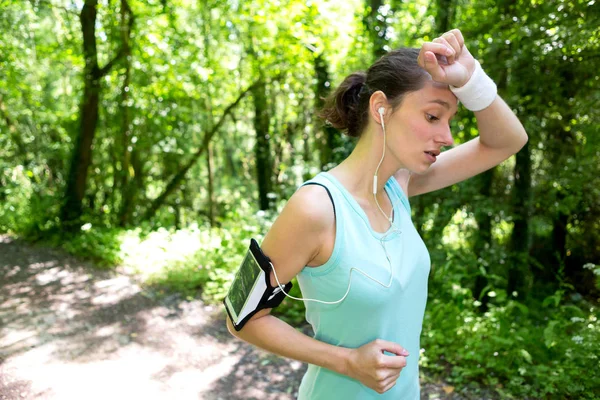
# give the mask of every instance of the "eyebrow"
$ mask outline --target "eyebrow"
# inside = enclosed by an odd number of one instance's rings
[[[451,109],[450,104],[440,99],[433,99],[435,100],[431,100],[427,103],[435,103],[439,104],[443,106],[447,109],[449,110]],[[458,110],[452,114],[453,118],[456,114]]]
[[[429,103],[436,103],[441,105],[448,109],[450,109],[450,104],[440,99],[433,99],[435,100],[430,100]]]

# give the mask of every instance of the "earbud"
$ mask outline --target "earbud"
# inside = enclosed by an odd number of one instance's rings
[[[382,118],[385,112],[385,108],[384,107],[380,107],[378,110],[379,113]]]

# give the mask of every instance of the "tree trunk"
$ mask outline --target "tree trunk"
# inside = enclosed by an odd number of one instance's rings
[[[566,258],[566,248],[568,229],[567,231],[567,226],[569,215],[560,211],[555,214],[552,223],[553,226],[552,237],[553,250],[557,260],[557,265],[565,264]],[[559,193],[557,197],[559,204],[563,199],[565,194]],[[554,271],[558,273],[558,270]]]
[[[531,191],[531,161],[530,157],[529,142],[516,155],[516,161],[514,171],[514,187],[512,195],[513,211],[513,218],[514,224],[510,240],[510,258],[508,274],[507,291],[509,295],[514,291],[518,293],[517,297],[523,299],[525,294],[526,284],[526,279],[528,276],[529,225],[529,215]]]
[[[75,228],[82,211],[82,203],[85,193],[88,171],[92,158],[92,145],[98,121],[100,93],[100,79],[110,71],[115,63],[124,56],[123,47],[116,56],[103,68],[99,68],[97,58],[97,51],[95,31],[97,12],[97,0],[86,0],[80,15],[83,37],[83,51],[85,60],[84,79],[84,90],[80,112],[80,122],[78,134],[76,138],[68,176],[65,197],[61,212],[61,219],[66,230],[70,230]]]
[[[436,0],[436,4],[435,25],[438,36],[448,31],[450,26],[451,21],[452,9],[452,0]]]
[[[212,146],[209,145],[207,151],[206,156],[208,179],[208,214],[210,226],[214,226],[214,192],[213,183],[212,160]]]
[[[131,57],[130,36],[133,24],[133,16],[126,1],[121,0],[121,37],[124,51],[125,67],[125,73],[121,93],[121,108],[122,112],[121,129],[121,148],[122,152],[120,178],[120,187],[122,200],[119,215],[119,226],[124,227],[129,223],[128,218],[132,200],[133,190],[129,179],[131,166],[130,164],[131,152],[130,148],[136,144],[131,143],[130,116],[129,112]]]
[[[573,130],[568,128],[570,121],[576,117],[573,107],[569,102],[570,99],[575,97],[581,84],[576,81],[575,72],[567,67],[563,66],[558,75],[560,76],[562,84],[559,100],[564,103],[561,122],[559,123],[560,127],[554,131],[552,143],[553,164],[556,168],[555,176],[559,179],[567,180],[563,176],[570,173],[564,169],[569,167],[569,160],[576,161],[575,147],[576,141]],[[559,205],[558,210],[554,213],[552,222],[553,228],[552,238],[553,250],[557,260],[555,273],[559,272],[558,267],[565,264],[567,255],[567,237],[568,233],[567,224],[569,220],[570,210],[565,211],[566,207],[560,207],[567,196],[566,188],[557,188],[556,198]],[[573,271],[566,271],[567,275]]]
[[[131,153],[131,166],[133,170],[133,181],[130,180],[129,184],[125,193],[125,201],[123,208],[123,218],[127,225],[132,222],[134,206],[140,193],[139,192],[143,190],[144,184],[143,163],[140,158],[140,152],[138,148],[134,147]]]
[[[208,68],[212,68],[212,58],[210,38],[210,32],[212,25],[211,7],[209,3],[204,3],[202,9],[202,21],[204,45],[203,47],[205,63]],[[211,227],[215,225],[214,214],[214,184],[212,163],[213,155],[213,146],[209,143],[207,146],[206,157],[208,185],[208,197],[207,201],[208,209],[208,218]],[[209,131],[212,127],[214,122],[212,100],[211,86],[208,80],[203,83],[205,93],[204,100],[206,112],[206,116],[203,120],[203,127],[205,131]]]
[[[489,213],[489,208],[475,205],[475,218],[478,228],[475,235],[474,252],[478,258],[485,258],[485,250],[492,245],[492,217]],[[483,201],[490,199],[491,189],[494,179],[495,167],[477,176],[480,188],[479,192]],[[487,278],[481,273],[476,276],[473,294],[475,298],[480,298],[483,290],[488,284]],[[488,297],[484,296],[481,300],[480,310],[484,313],[487,309]]]
[[[319,126],[320,130],[315,137],[317,141],[319,149],[321,170],[329,169],[328,164],[334,163],[333,156],[333,150],[336,146],[336,138],[338,134],[336,129],[327,124],[323,124],[319,121],[315,126]],[[324,100],[329,94],[331,90],[331,82],[330,80],[327,61],[321,52],[314,60],[314,68],[317,81],[315,89],[316,109],[319,110],[324,106]]]
[[[97,12],[97,0],[87,0],[82,9],[80,17],[83,35],[83,50],[85,59],[84,80],[84,90],[80,112],[79,131],[76,139],[70,166],[64,203],[61,214],[61,219],[67,226],[78,219],[82,212],[82,201],[85,193],[88,170],[91,160],[91,148],[99,115],[100,70],[97,63],[97,53],[95,31]]]
[[[303,132],[303,151],[302,155],[303,161],[302,163],[304,167],[303,174],[303,180],[306,181],[312,178],[309,167],[312,162],[310,140],[309,135],[305,132]]]
[[[269,194],[272,188],[272,164],[271,160],[269,126],[270,122],[268,108],[266,90],[266,84],[262,80],[262,84],[255,87],[253,91],[253,99],[255,111],[254,125],[256,136],[255,150],[256,166],[256,171],[259,199],[259,206],[261,210],[266,210],[270,208]]]

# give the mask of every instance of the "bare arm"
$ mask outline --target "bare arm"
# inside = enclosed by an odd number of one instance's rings
[[[300,189],[290,200],[267,234],[261,246],[262,250],[270,257],[276,270],[279,281],[283,284],[289,281],[318,254],[322,236],[326,230],[328,224],[334,224],[332,207],[324,189],[313,186],[308,186]],[[334,346],[311,338],[270,314],[270,308],[257,313],[238,333],[234,330],[231,321],[227,320],[229,331],[237,337],[270,352],[289,358],[323,367],[345,375],[349,349]],[[274,286],[276,282],[271,272],[271,282]]]
[[[425,174],[419,175],[413,174],[408,187],[408,196],[414,196],[437,190],[465,180],[489,169],[499,164],[520,150],[527,143],[528,137],[521,123],[512,111],[498,95],[489,107],[475,113],[480,136],[466,143],[462,144],[440,154],[436,162]]]
[[[346,375],[349,371],[347,366],[350,354],[350,349],[331,345],[312,338],[295,329],[288,324],[264,311],[262,316],[252,318],[241,331],[236,332],[228,318],[227,323],[230,332],[239,338],[265,350],[280,356],[312,364]]]
[[[353,378],[381,394],[393,387],[402,369],[406,364],[404,349],[399,344],[378,340],[355,349],[336,346],[311,338],[270,314],[270,309],[265,309],[253,316],[239,332],[235,330],[230,320],[227,318],[227,328],[236,337],[277,355],[316,365]],[[302,187],[290,200],[267,234],[261,246],[265,254],[271,258],[281,284],[287,283],[319,253],[324,236],[335,223],[331,202],[323,188],[312,186]],[[388,356],[383,354],[384,349],[399,356]],[[275,286],[275,279],[271,273],[271,282]]]
[[[496,166],[520,150],[527,143],[528,137],[522,124],[500,96],[496,95],[491,104],[482,110],[475,112],[479,133],[479,137],[440,154],[435,164],[423,175],[413,175],[408,185],[408,195],[413,196],[437,190],[462,181]],[[464,44],[464,39],[460,30],[454,29],[433,40],[437,43],[424,43],[419,56],[419,64],[429,72],[435,81],[446,84],[461,87],[467,83],[476,69],[477,63]],[[452,52],[447,64],[439,64],[434,53],[442,54],[446,49]]]

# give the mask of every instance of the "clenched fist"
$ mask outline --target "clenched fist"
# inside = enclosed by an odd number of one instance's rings
[[[464,43],[464,39],[459,29],[454,29],[429,42],[425,42],[422,46],[418,58],[419,65],[427,71],[435,81],[456,87],[460,87],[467,83],[469,79],[475,70],[476,62],[474,58],[470,53]]]
[[[358,348],[352,350],[348,364],[348,376],[359,381],[366,386],[381,394],[392,388],[395,384],[402,370],[406,365],[406,358],[409,354],[404,348],[395,343],[379,339],[373,341]],[[395,356],[384,355],[384,351],[396,354]]]

